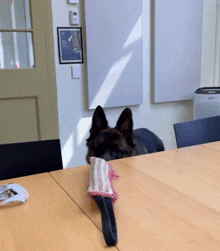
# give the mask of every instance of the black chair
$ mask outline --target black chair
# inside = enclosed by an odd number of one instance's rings
[[[212,142],[220,140],[220,116],[214,116],[216,117],[211,117],[194,120],[181,123],[174,124],[174,129],[178,148],[190,146],[195,145]]]
[[[63,169],[61,153],[60,140],[58,139],[53,140],[46,140],[30,142],[20,143],[4,144],[0,145],[0,180],[30,175],[39,173],[48,172],[55,170]]]

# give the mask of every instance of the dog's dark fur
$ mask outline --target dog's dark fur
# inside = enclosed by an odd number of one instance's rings
[[[132,111],[128,108],[124,109],[119,118],[116,124],[116,128],[109,128],[107,120],[104,111],[101,106],[98,106],[95,111],[92,120],[92,126],[90,130],[90,135],[87,141],[88,152],[86,158],[87,162],[90,163],[89,158],[93,156],[94,157],[99,157],[105,159],[106,161],[148,153],[161,151],[165,150],[162,141],[153,133],[147,129],[144,128],[133,130]]]

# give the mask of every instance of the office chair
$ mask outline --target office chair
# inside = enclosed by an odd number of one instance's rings
[[[220,116],[214,116],[216,117],[211,117],[194,120],[181,123],[173,124],[174,128],[177,145],[178,148],[190,146],[195,145],[212,142],[220,140]]]
[[[46,140],[30,142],[19,143],[5,144],[0,145],[0,180],[30,175],[39,173],[48,172],[55,170],[63,169],[62,161],[60,143],[60,139],[55,139],[53,140]]]

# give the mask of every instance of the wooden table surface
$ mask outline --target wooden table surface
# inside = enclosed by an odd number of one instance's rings
[[[119,196],[118,201],[114,204],[114,208],[118,231],[118,243],[116,247],[107,248],[102,235],[100,213],[93,201],[86,196],[89,176],[89,165],[41,174],[8,180],[0,181],[0,184],[15,183],[19,184],[26,188],[30,195],[29,199],[23,204],[18,203],[10,204],[0,207],[0,250],[5,251],[66,250],[102,250],[106,249],[127,251],[146,250],[172,251],[179,250],[185,250],[220,251],[220,142],[207,144],[117,160],[111,162],[116,172],[121,177],[113,181],[114,186]]]
[[[173,251],[179,250],[190,251],[194,250],[209,251],[216,251],[220,250],[220,142],[216,142],[207,144],[134,157],[112,161],[111,162],[116,173],[121,177],[113,181],[113,185],[119,196],[118,201],[114,204],[114,208],[118,230],[118,244],[116,248],[123,251],[151,250],[166,251],[164,250]],[[100,213],[93,201],[86,196],[89,174],[89,165],[80,167],[51,172],[50,174],[97,227],[101,231],[101,224]],[[100,237],[97,237],[97,241],[100,241]]]
[[[0,251],[36,251],[76,251],[105,250],[106,246],[101,232],[88,218],[74,202],[48,173],[44,173],[15,179],[0,181],[0,185],[11,183],[17,183],[24,187],[28,191],[30,198],[24,203],[7,204],[0,207]],[[117,250],[114,246],[111,250]]]

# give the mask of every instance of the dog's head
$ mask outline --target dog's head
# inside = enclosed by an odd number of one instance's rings
[[[132,113],[129,108],[124,109],[119,118],[114,128],[110,128],[107,121],[104,111],[101,106],[98,106],[95,111],[92,120],[92,126],[90,130],[90,135],[87,141],[88,152],[86,158],[87,162],[90,163],[89,160],[90,157],[99,157],[105,159],[106,161],[131,156],[134,145],[133,142],[133,126]]]

